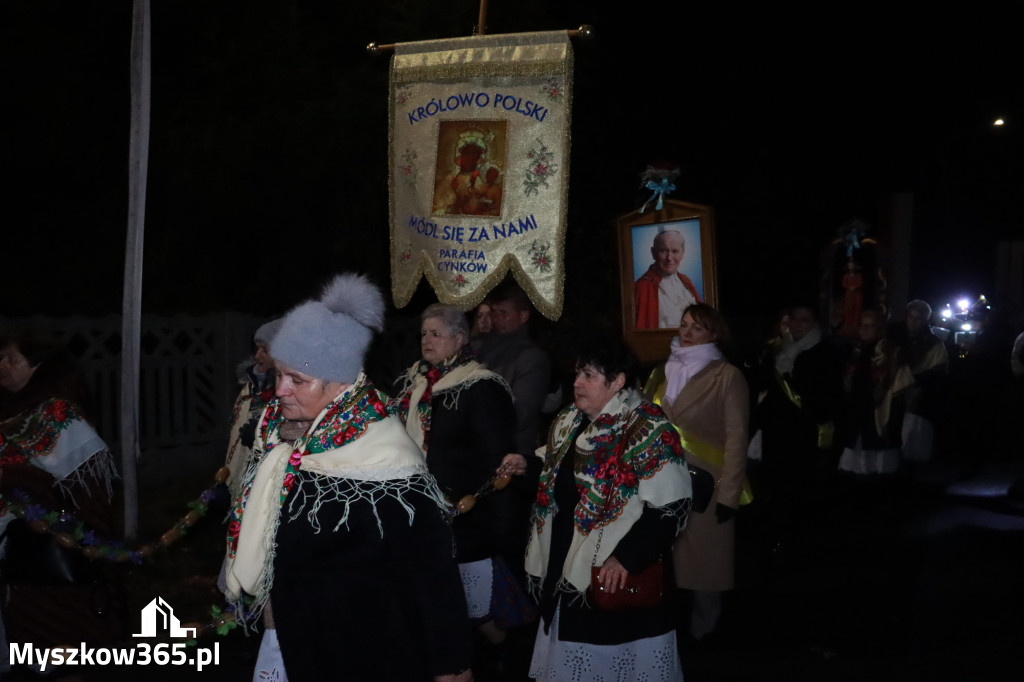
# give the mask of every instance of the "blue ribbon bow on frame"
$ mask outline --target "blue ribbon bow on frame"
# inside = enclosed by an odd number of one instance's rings
[[[645,185],[646,188],[652,191],[651,197],[643,204],[639,210],[640,213],[644,213],[648,204],[656,199],[656,210],[662,210],[665,195],[675,190],[676,186],[667,178],[662,178],[659,183],[653,180],[648,181]]]

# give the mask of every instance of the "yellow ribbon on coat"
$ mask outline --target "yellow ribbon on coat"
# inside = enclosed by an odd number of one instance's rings
[[[832,421],[817,424],[817,447],[823,450],[827,450],[832,447],[834,435],[834,425]],[[800,395],[794,391],[786,378],[776,370],[775,377],[777,382],[785,395],[798,410],[802,410],[802,399]]]
[[[670,422],[679,435],[682,447],[693,454],[698,458],[719,469],[724,468],[724,450],[699,439],[685,431],[670,420]],[[656,386],[651,397],[652,402],[660,407],[667,387],[663,366],[653,371],[645,387],[648,391],[652,386]],[[748,479],[744,476],[739,501],[740,507],[749,504],[753,501],[753,493]],[[716,490],[721,480],[716,480],[715,484]]]
[[[802,409],[802,397],[794,391],[784,376],[779,372],[775,370],[775,378],[784,394],[798,409]]]
[[[724,467],[724,451],[693,436],[673,424],[673,426],[679,434],[683,448],[692,453],[698,458],[720,469]],[[744,476],[739,501],[740,507],[749,504],[753,501],[753,494],[748,479]],[[716,480],[716,490],[720,481]]]

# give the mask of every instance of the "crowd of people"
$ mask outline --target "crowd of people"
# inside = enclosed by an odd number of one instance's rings
[[[389,385],[376,385],[365,368],[371,341],[385,329],[385,302],[378,288],[359,274],[340,274],[318,295],[257,329],[232,418],[226,462],[231,505],[219,587],[260,643],[253,680],[451,680],[682,680],[687,647],[714,637],[736,581],[737,523],[741,508],[755,500],[768,512],[768,541],[774,553],[801,545],[843,492],[885,496],[887,481],[933,455],[949,359],[946,346],[930,329],[931,308],[923,300],[909,303],[903,323],[895,326],[878,310],[862,310],[855,339],[823,329],[814,304],[790,306],[755,358],[730,362],[730,326],[718,309],[698,301],[685,306],[662,363],[643,368],[621,338],[596,332],[575,347],[570,397],[565,399],[549,352],[531,336],[532,305],[521,288],[501,285],[469,315],[452,305],[432,304],[419,319],[419,357]],[[111,454],[89,425],[88,397],[65,352],[51,340],[24,333],[0,338],[0,487],[5,497],[29,494],[48,508],[70,510],[96,529],[110,529]],[[3,616],[9,637],[42,645],[117,638],[117,613],[100,608],[111,588],[93,568],[87,579],[28,579],[18,560],[29,555],[22,520],[6,513]],[[75,617],[50,618],[48,603]]]
[[[380,679],[683,679],[679,651],[716,633],[723,608],[722,596],[736,585],[736,521],[740,508],[758,496],[772,517],[771,534],[776,547],[801,542],[808,506],[839,475],[869,481],[897,472],[904,460],[928,459],[933,437],[936,397],[947,361],[944,345],[929,332],[927,303],[913,301],[903,335],[893,337],[879,311],[864,310],[856,339],[841,340],[823,331],[814,306],[794,305],[755,362],[732,364],[727,358],[730,330],[721,312],[702,302],[686,306],[663,363],[644,372],[621,339],[596,336],[577,346],[572,396],[563,407],[549,354],[530,334],[531,304],[521,288],[501,286],[469,316],[451,305],[433,304],[421,312],[419,357],[391,387],[381,388],[375,421],[396,420],[429,477],[430,487],[418,491],[437,506],[398,495],[412,525],[426,515],[448,519],[447,554],[421,555],[423,543],[395,545],[409,571],[391,575],[370,562],[362,565],[397,600],[384,611],[412,628],[406,636],[425,655],[396,662],[403,670],[376,673]],[[278,609],[295,609],[303,590],[329,582],[329,574],[309,575],[309,547],[326,542],[338,555],[328,565],[366,554],[347,543],[388,546],[399,520],[374,507],[389,499],[330,479],[347,473],[309,465],[309,439],[332,452],[340,429],[345,444],[365,427],[339,422],[325,431],[323,424],[363,376],[331,377],[293,349],[287,333],[298,311],[311,306],[352,326],[352,311],[325,296],[286,314],[268,348],[278,374],[277,400],[262,417],[236,511],[228,575],[228,597],[255,596],[266,626],[259,670],[297,679],[326,673],[338,660],[315,657],[318,638],[302,632],[302,649],[283,630],[323,616],[340,603],[357,603],[348,587],[319,590],[314,613],[282,620]],[[317,353],[353,334],[306,320],[299,335]],[[334,380],[306,410],[287,414],[295,381],[316,386]],[[255,484],[269,486],[271,509],[251,532],[246,522]],[[362,659],[384,667],[386,656],[373,643],[326,627],[322,636],[357,642]],[[353,369],[362,369],[366,347],[345,341]],[[416,593],[420,570],[433,571],[431,599]],[[376,520],[376,527],[353,538],[360,509]],[[287,564],[302,577],[282,588],[278,569]],[[260,572],[237,559],[256,543]],[[533,640],[525,660],[513,643],[525,633]],[[625,605],[604,606],[615,592],[631,595]],[[654,600],[639,598],[651,584],[659,585]],[[699,473],[711,483],[705,494],[696,489]],[[373,479],[372,489],[387,489],[394,481]],[[436,641],[437,619],[445,623],[445,637]],[[375,617],[363,614],[362,632]],[[300,539],[284,541],[286,529]]]
[[[753,391],[751,441],[748,460],[769,516],[769,541],[774,554],[789,554],[806,543],[818,524],[840,505],[856,502],[866,508],[883,510],[895,488],[895,482],[906,476],[915,465],[933,457],[935,425],[944,408],[949,362],[947,346],[931,331],[931,307],[923,300],[907,303],[905,320],[892,322],[879,310],[867,308],[860,312],[855,336],[830,332],[819,321],[817,306],[801,303],[785,311],[777,334],[767,342],[759,357],[748,366],[748,377]]]
[[[610,679],[623,675],[682,680],[675,626],[672,545],[687,523],[692,497],[689,468],[679,434],[661,409],[641,394],[637,360],[620,339],[595,337],[578,354],[572,400],[564,407],[549,355],[529,334],[533,307],[518,286],[498,287],[470,319],[456,307],[434,303],[421,313],[420,356],[390,387],[376,387],[364,370],[370,340],[383,326],[384,301],[375,287],[362,277],[338,275],[320,295],[261,328],[253,341],[271,357],[276,395],[256,418],[253,405],[263,401],[257,371],[249,372],[239,396],[228,459],[237,495],[228,525],[228,549],[220,580],[227,597],[262,636],[254,679],[324,679],[344,668],[347,679],[388,680]],[[408,655],[390,656],[397,636]],[[624,602],[601,608],[601,595]],[[254,368],[266,365],[261,356],[254,356]]]

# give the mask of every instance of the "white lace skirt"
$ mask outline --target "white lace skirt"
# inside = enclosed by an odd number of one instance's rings
[[[899,467],[901,457],[899,448],[879,449],[864,449],[860,437],[853,448],[848,447],[843,450],[838,467],[840,471],[861,475],[878,474],[887,474],[896,472]]]
[[[926,461],[930,459],[933,451],[934,429],[933,424],[920,415],[908,412],[904,416],[902,431],[903,451],[903,458],[910,461]]]
[[[489,616],[491,608],[493,577],[493,565],[490,558],[471,562],[458,564],[467,603],[469,617],[474,619]]]
[[[261,642],[254,671],[253,682],[287,682],[288,678],[286,673],[275,628],[265,629]]]
[[[676,634],[674,630],[663,635],[612,645],[599,645],[577,642],[564,642],[558,639],[559,613],[557,609],[548,634],[539,626],[528,676],[540,682],[682,682],[683,676],[677,648]]]

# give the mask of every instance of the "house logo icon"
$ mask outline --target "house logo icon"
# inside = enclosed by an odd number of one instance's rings
[[[173,608],[160,597],[156,597],[145,607],[141,611],[142,632],[131,636],[136,637],[155,637],[165,632],[171,637],[196,637],[196,628],[182,628],[178,618],[174,615]]]

